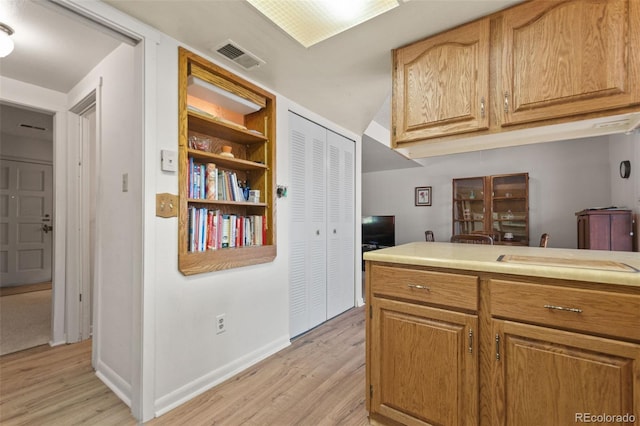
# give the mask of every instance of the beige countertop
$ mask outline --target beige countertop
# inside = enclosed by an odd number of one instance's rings
[[[416,242],[363,253],[365,260],[478,271],[551,278],[624,285],[640,286],[640,253],[630,252],[544,248],[515,246],[463,244],[440,242]]]

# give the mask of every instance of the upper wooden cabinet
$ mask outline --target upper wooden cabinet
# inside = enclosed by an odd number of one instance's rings
[[[524,139],[549,140],[554,137],[551,131],[547,139],[535,132],[519,133],[510,139],[507,132],[578,121],[640,112],[640,3],[636,0],[531,0],[467,24],[393,51],[392,146],[411,158],[421,157],[420,152],[435,155],[517,145]],[[618,132],[626,130],[635,121],[627,119],[628,123],[622,123]],[[476,137],[467,144],[450,143],[464,138]],[[554,128],[555,135],[569,129]],[[448,148],[437,142],[448,142]],[[605,133],[592,130],[593,135]]]
[[[640,102],[640,93],[638,89],[639,67],[637,52],[640,29],[640,2],[633,0],[591,0],[558,2],[539,1],[529,2],[504,12],[502,30],[502,91],[504,110],[503,125],[508,125],[619,108]]]
[[[489,20],[481,20],[414,44],[394,50],[393,123],[393,141],[409,141],[488,128],[489,64]]]

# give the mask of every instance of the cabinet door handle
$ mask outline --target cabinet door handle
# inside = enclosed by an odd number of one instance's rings
[[[414,289],[425,290],[429,292],[430,290],[430,288],[426,286],[413,284],[408,284],[408,287]]]
[[[485,118],[485,99],[483,96],[481,99],[480,108],[481,118]]]
[[[471,329],[470,328],[468,336],[469,344],[468,349],[470,354],[471,353],[473,352],[473,330]]]
[[[508,96],[509,98],[509,94],[506,90],[505,92],[504,95],[504,112],[507,113],[509,112],[509,101]]]
[[[567,311],[567,312],[582,313],[582,309],[578,308],[572,308],[560,306],[546,304],[545,303],[544,308],[552,310]]]
[[[495,340],[496,360],[500,360],[500,347],[499,342],[500,344],[500,338],[499,334],[496,334],[495,339]]]

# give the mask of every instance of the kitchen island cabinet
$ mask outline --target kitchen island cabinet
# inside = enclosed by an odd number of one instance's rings
[[[372,422],[377,424],[454,425],[563,425],[576,423],[578,416],[588,416],[594,413],[638,417],[640,410],[640,268],[640,257],[631,253],[507,246],[487,246],[419,242],[366,253],[367,323],[367,406]]]

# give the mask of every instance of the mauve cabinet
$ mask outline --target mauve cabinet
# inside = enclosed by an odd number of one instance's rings
[[[578,249],[608,250],[615,251],[632,251],[632,241],[633,235],[632,218],[632,214],[631,210],[584,210],[576,213],[577,218],[578,236]]]

